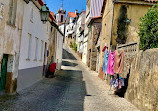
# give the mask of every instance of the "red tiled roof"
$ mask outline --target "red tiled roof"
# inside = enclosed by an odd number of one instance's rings
[[[77,15],[73,12],[68,12],[68,15],[71,17],[75,18]]]
[[[50,12],[50,13],[53,17],[55,15],[54,12]]]
[[[90,19],[95,19],[102,18],[102,16],[96,16],[98,17],[93,17]]]
[[[57,21],[56,20],[54,16],[55,15],[54,12],[50,12],[49,18],[50,17],[53,21]]]

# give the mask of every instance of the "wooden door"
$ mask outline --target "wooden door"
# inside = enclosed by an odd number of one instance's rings
[[[0,90],[4,90],[5,89],[6,79],[7,69],[8,55],[4,54],[3,57],[1,67],[1,75],[0,86]]]

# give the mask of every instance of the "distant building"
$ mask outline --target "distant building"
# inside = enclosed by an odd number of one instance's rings
[[[73,21],[76,16],[77,16],[77,11],[76,13],[72,12],[68,12],[67,18],[65,24],[66,25],[65,30],[65,42],[69,45],[74,43],[76,39],[77,38],[73,38],[72,35],[74,32],[73,28],[74,30],[74,25]]]
[[[82,58],[83,49],[83,45],[84,35],[85,23],[86,11],[82,11],[78,16],[77,18],[77,22],[76,25],[77,23],[76,28],[76,36],[77,50],[80,57]]]
[[[86,9],[86,13],[85,26],[84,34],[83,45],[83,49],[82,58],[82,62],[86,64],[89,64],[87,59],[88,51],[88,35],[89,33],[88,28],[88,24],[90,20],[90,10],[91,4],[91,0],[87,0],[86,4],[87,3]]]
[[[100,57],[100,46],[97,46],[96,48],[97,43],[99,39],[102,27],[102,18],[101,11],[103,4],[103,0],[91,0],[90,11],[90,17],[88,22],[87,20],[88,32],[89,30],[88,37],[88,57],[87,61],[88,65],[89,66],[91,70],[98,71],[100,66],[99,55]]]
[[[63,5],[61,5],[61,9],[58,10],[56,16],[57,25],[58,25],[65,22],[66,13],[66,9],[64,12],[63,7]]]

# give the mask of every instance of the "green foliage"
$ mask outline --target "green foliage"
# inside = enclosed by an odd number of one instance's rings
[[[73,48],[73,45],[71,41],[70,46],[70,48]]]
[[[74,49],[72,50],[77,51],[77,45],[74,41],[73,48]]]
[[[117,40],[116,38],[117,43],[121,44],[125,44],[126,42],[128,29],[128,25],[125,21],[127,18],[127,7],[128,6],[124,5],[120,8],[120,14],[118,19],[117,30]]]
[[[154,6],[150,8],[149,8],[148,12],[141,18],[140,17],[141,23],[139,25],[139,29],[140,45],[140,49],[144,50],[154,48],[158,48],[158,4]]]

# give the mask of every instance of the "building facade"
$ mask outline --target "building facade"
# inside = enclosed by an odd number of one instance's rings
[[[22,0],[0,0],[0,40],[0,68],[0,92],[12,93],[16,91],[17,86],[18,68],[19,64],[20,46],[21,39],[22,35],[23,17],[24,6],[26,3]]]
[[[74,32],[73,28],[74,30],[74,25],[73,21],[76,16],[77,16],[76,13],[72,12],[68,12],[68,14],[65,25],[65,43],[69,44],[67,45],[73,44],[76,40],[76,38],[73,38],[72,35]]]
[[[77,47],[77,51],[79,55],[81,58],[82,60],[83,46],[84,32],[85,25],[85,21],[86,11],[82,11],[78,16],[77,21],[76,35]]]
[[[88,60],[87,61],[88,49],[88,35],[89,33],[88,28],[88,24],[90,20],[90,12],[91,0],[87,0],[86,4],[87,2],[86,11],[85,25],[84,36],[83,43],[83,47],[82,60],[83,63],[88,64],[87,62]]]
[[[98,70],[98,67],[95,67],[99,65],[97,62],[97,60],[99,57],[97,55],[97,50],[98,50],[96,46],[97,42],[97,41],[100,36],[102,26],[101,22],[102,24],[102,18],[101,11],[103,4],[103,0],[91,0],[90,15],[90,20],[91,21],[87,22],[89,29],[88,45],[88,65],[90,68],[90,69],[95,71]]]
[[[42,77],[44,73],[44,66],[46,66],[47,62],[46,54],[46,53],[48,46],[48,40],[49,36],[48,33],[47,24],[43,24],[43,23],[41,20],[40,14],[40,10],[41,6],[38,1],[34,1],[36,2],[29,2],[29,3],[24,5],[24,14],[23,19],[25,19],[23,22],[22,31],[21,46],[20,50],[19,69],[18,81],[17,86],[18,84],[17,90],[19,91],[30,86],[31,85],[42,79]]]

